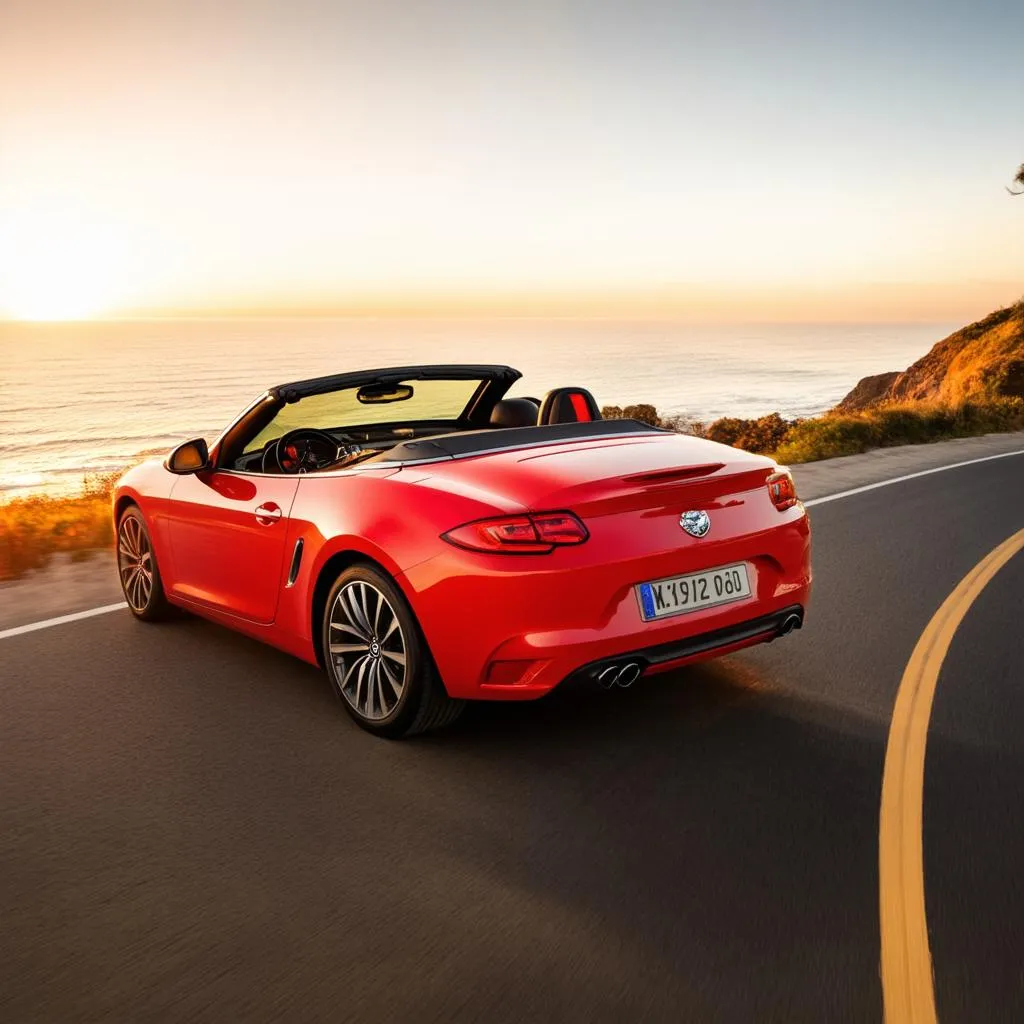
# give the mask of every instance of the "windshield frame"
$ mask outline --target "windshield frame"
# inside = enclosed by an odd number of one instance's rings
[[[457,364],[443,365],[396,367],[333,375],[277,386],[263,393],[224,431],[210,450],[211,464],[219,469],[230,469],[252,441],[276,418],[283,407],[307,397],[359,388],[367,384],[414,382],[418,380],[478,380],[479,384],[458,416],[453,420],[396,420],[389,423],[352,424],[348,429],[359,430],[360,426],[382,429],[389,425],[397,429],[405,425],[436,426],[439,433],[475,429],[486,425],[493,407],[522,375],[519,371],[504,365]],[[343,433],[346,426],[338,425],[337,429]]]

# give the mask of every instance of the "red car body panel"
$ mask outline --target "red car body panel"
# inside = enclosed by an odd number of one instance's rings
[[[372,463],[352,469],[294,476],[215,470],[174,476],[159,462],[148,462],[126,473],[115,493],[115,514],[129,502],[138,504],[148,523],[168,600],[316,663],[317,587],[334,580],[343,562],[371,559],[385,569],[405,593],[422,630],[448,693],[456,698],[517,699],[537,698],[589,663],[741,624],[792,606],[806,606],[811,582],[809,522],[801,504],[780,512],[772,502],[765,480],[777,468],[771,460],[691,437],[654,431],[621,437],[544,443],[420,464]],[[442,534],[469,521],[524,511],[572,511],[590,532],[585,543],[544,554],[510,555],[466,550],[444,541]],[[635,584],[742,561],[752,566],[750,598],[646,623],[640,613]],[[649,668],[654,671],[773,638],[776,628]],[[680,514],[689,509],[707,510],[713,525],[706,537],[691,537],[680,528]],[[303,548],[294,578],[289,580],[299,539]],[[276,519],[258,516],[268,505],[281,511]]]

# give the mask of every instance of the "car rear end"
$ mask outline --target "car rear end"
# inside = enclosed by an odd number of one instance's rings
[[[570,677],[585,676],[606,685],[627,685],[639,677],[772,639],[801,625],[811,583],[809,522],[788,475],[769,460],[698,439],[653,433],[628,439],[596,440],[452,461],[430,468],[428,485],[462,487],[470,480],[482,493],[501,494],[506,505],[498,514],[447,529],[441,554],[407,570],[405,583],[415,594],[416,611],[450,695],[469,698],[528,699],[543,695]]]

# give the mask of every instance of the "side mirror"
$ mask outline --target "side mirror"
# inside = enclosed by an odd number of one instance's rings
[[[172,473],[181,475],[199,472],[209,467],[209,455],[207,443],[204,439],[200,438],[181,444],[171,452],[165,463],[165,467]]]

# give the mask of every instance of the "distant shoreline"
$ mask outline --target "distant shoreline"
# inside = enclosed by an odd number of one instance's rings
[[[407,365],[411,362],[487,362],[511,364],[524,373],[513,393],[536,394],[565,385],[587,386],[602,405],[640,401],[652,403],[662,412],[708,422],[723,416],[752,416],[776,409],[788,418],[817,414],[839,400],[859,377],[893,365],[907,365],[934,341],[939,327],[868,325],[858,327],[694,325],[602,319],[429,321],[353,319],[257,320],[248,319],[123,321],[112,323],[9,325],[0,334],[5,363],[0,396],[9,436],[0,442],[0,486],[3,494],[72,493],[86,471],[105,472],[132,460],[140,450],[167,449],[190,436],[212,437],[264,388],[288,380],[368,366]]]

